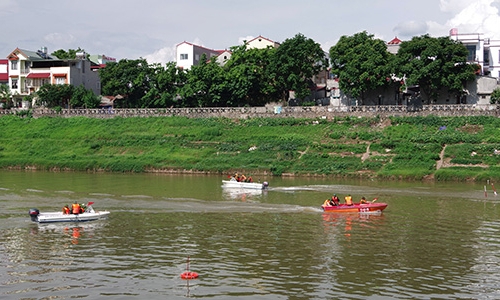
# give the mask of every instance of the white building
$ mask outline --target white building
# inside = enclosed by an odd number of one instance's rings
[[[205,54],[208,61],[213,57],[217,57],[222,51],[210,49],[187,42],[184,41],[176,46],[176,63],[177,67],[184,69],[190,69],[194,65],[198,65],[203,54]]]
[[[13,97],[12,99],[15,106],[25,108],[30,108],[31,104],[30,102],[23,100],[24,97],[33,94],[44,84],[70,84],[76,87],[82,85],[87,89],[92,90],[96,95],[100,95],[100,79],[98,73],[91,70],[91,62],[84,57],[72,60],[60,60],[49,55],[45,47],[35,52],[17,48],[7,56],[9,69],[9,85]]]
[[[476,63],[481,66],[481,75],[491,76],[493,77],[500,78],[500,40],[490,40],[489,38],[485,38],[482,33],[470,33],[460,34],[456,28],[450,30],[450,38],[456,41],[459,41],[469,50],[468,61]]]

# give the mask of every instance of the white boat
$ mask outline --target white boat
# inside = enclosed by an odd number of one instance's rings
[[[262,190],[267,188],[269,186],[268,182],[240,182],[233,178],[229,179],[231,180],[222,180],[223,188],[230,188],[251,189],[258,189]]]
[[[110,211],[95,211],[92,206],[93,202],[89,202],[84,212],[79,214],[66,214],[61,211],[59,212],[52,212],[40,213],[38,209],[33,208],[28,211],[32,221],[40,223],[70,222],[83,222],[99,220],[108,218]]]

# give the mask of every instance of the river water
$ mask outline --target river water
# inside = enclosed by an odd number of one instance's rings
[[[386,182],[313,178],[259,178],[270,182],[269,191],[224,190],[221,185],[222,176],[143,174],[100,174],[0,171],[0,299],[186,299],[500,299],[500,279],[499,197],[493,194],[494,187],[487,182],[479,184]],[[108,220],[77,224],[37,224],[30,221],[28,214],[29,208],[38,208],[41,212],[58,210],[75,201],[85,203],[93,201],[95,210],[110,210],[111,214]],[[389,204],[381,215],[338,214],[324,213],[318,208],[333,192],[342,197],[349,193],[357,200],[362,196]],[[198,279],[183,281],[179,275],[188,269],[199,274]]]

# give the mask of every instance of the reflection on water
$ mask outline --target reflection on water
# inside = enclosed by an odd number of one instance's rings
[[[223,188],[222,190],[223,194],[222,194],[224,199],[232,200],[236,200],[244,202],[249,201],[258,201],[262,196],[267,195],[268,190],[256,189],[233,188]]]
[[[0,217],[0,272],[2,280],[1,297],[17,299],[121,298],[184,299],[188,297],[207,299],[338,299],[499,299],[500,251],[498,199],[491,196],[485,199],[482,186],[466,185],[425,185],[405,183],[339,182],[331,183],[323,179],[271,180],[273,188],[266,191],[227,191],[220,188],[220,177],[200,176],[101,175],[91,174],[0,173],[0,201],[3,211]],[[49,211],[76,200],[82,204],[94,200],[96,209],[111,210],[110,219],[95,222],[70,224],[38,224],[30,221],[27,209],[34,207]],[[350,193],[358,199],[361,195],[389,204],[388,208],[380,215],[323,213],[319,206],[333,191],[340,195]],[[190,269],[200,274],[199,279],[184,281],[179,275],[186,270],[186,257],[190,257]]]

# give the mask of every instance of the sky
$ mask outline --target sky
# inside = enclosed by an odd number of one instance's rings
[[[481,33],[492,40],[500,40],[500,0],[321,0],[178,0],[89,0],[83,1],[53,0],[0,0],[0,19],[3,28],[0,32],[0,58],[5,58],[17,48],[35,51],[47,46],[49,53],[62,49],[84,49],[87,53],[106,55],[117,60],[146,58],[149,63],[163,63],[175,61],[175,46],[185,41],[216,50],[228,49],[259,36],[281,43],[299,33],[321,45],[322,49],[327,52],[343,36],[350,36],[363,31],[387,42],[396,37],[404,41],[425,34],[435,37],[448,36],[451,28],[457,28],[459,33]]]

